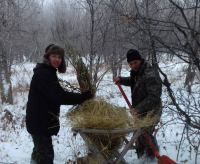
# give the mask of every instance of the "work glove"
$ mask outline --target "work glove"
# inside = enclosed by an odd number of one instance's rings
[[[82,95],[82,102],[83,102],[89,99],[91,99],[95,96],[90,92],[92,91],[87,91],[85,92],[84,92],[80,95]]]

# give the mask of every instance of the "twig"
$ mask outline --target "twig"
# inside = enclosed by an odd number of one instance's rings
[[[180,150],[181,145],[183,138],[184,133],[186,126],[184,126],[184,127],[181,138],[179,145],[177,156],[176,160],[178,161],[178,158]]]

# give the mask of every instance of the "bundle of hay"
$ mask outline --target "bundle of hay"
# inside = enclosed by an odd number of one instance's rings
[[[73,127],[93,128],[94,129],[125,129],[128,127],[130,120],[129,116],[128,116],[125,108],[119,107],[111,104],[107,102],[102,98],[95,98],[97,99],[93,99],[89,100],[78,106],[73,110],[67,114],[67,117],[69,117],[71,121]]]
[[[161,113],[161,111],[156,111],[158,110],[156,106],[154,111],[154,109],[151,109],[153,110],[147,112],[145,115],[146,116],[136,115],[132,117],[132,121],[130,122],[134,123],[130,126],[135,127],[151,127],[157,125],[160,119]],[[141,114],[144,115],[144,114],[145,113]]]
[[[89,133],[91,134],[87,134],[90,139],[91,139],[98,149],[103,156],[108,159],[108,158],[112,156],[113,153],[118,151],[121,147],[123,143],[123,136],[124,138],[126,134],[99,134]]]
[[[81,127],[89,129],[89,128],[94,129],[112,130],[117,129],[127,129],[137,127],[149,127],[150,125],[154,125],[159,120],[159,116],[157,115],[152,116],[153,112],[153,111],[148,112],[146,116],[142,119],[139,119],[137,116],[133,117],[127,113],[127,109],[125,108],[119,107],[109,103],[104,100],[105,99],[100,98],[96,98],[96,99],[89,100],[85,102],[79,106],[77,106],[75,110],[73,110],[67,114],[67,117],[70,118],[72,126],[75,127]],[[99,150],[103,156],[107,158],[109,157],[117,150],[122,146],[123,140],[123,138],[128,134],[105,134],[91,133],[87,133],[87,135],[93,142]]]
[[[72,109],[66,116],[70,118],[72,127],[79,127],[97,129],[105,129],[103,130],[112,129],[127,129],[137,127],[148,127],[151,125],[156,125],[160,119],[160,115],[156,114],[155,115],[153,110],[148,112],[145,117],[142,118],[142,119],[137,116],[134,116],[128,115],[127,111],[128,111],[126,108],[117,106],[107,102],[106,100],[100,97],[96,97],[98,98],[88,100]]]
[[[107,102],[102,98],[95,98],[97,99],[93,99],[89,100],[78,106],[73,110],[67,114],[67,117],[70,118],[72,126],[75,127],[79,127],[95,129],[105,129],[103,130],[112,129],[126,129],[129,127],[130,123],[130,118],[127,113],[125,108],[119,107],[114,105]],[[109,157],[113,152],[113,151],[117,150],[121,147],[122,143],[122,138],[127,134],[103,134],[91,133],[87,133],[87,135],[93,142],[99,150],[105,157]]]

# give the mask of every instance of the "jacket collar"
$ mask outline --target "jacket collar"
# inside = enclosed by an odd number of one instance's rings
[[[142,61],[142,62],[138,71],[134,71],[132,70],[130,71],[131,75],[135,76],[143,74],[144,71],[146,67],[147,63],[143,58]]]
[[[37,69],[38,68],[45,68],[55,72],[57,72],[57,69],[44,63],[37,63],[35,68],[33,70]]]

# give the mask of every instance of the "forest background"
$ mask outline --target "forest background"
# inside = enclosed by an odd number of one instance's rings
[[[40,0],[0,0],[0,91],[1,131],[4,131],[8,124],[12,125],[15,119],[13,111],[5,108],[6,105],[11,105],[15,104],[14,97],[16,90],[24,90],[28,91],[29,85],[19,85],[15,89],[11,77],[17,70],[15,66],[21,66],[28,62],[32,63],[41,62],[45,47],[50,44],[57,44],[64,48],[66,52],[66,58],[69,66],[71,62],[70,54],[72,49],[76,54],[80,54],[85,60],[94,85],[98,88],[105,75],[109,72],[113,75],[121,75],[126,53],[128,49],[133,48],[139,50],[143,57],[155,66],[159,71],[163,81],[163,92],[167,93],[163,101],[163,112],[171,118],[160,123],[163,131],[168,130],[169,125],[175,124],[179,124],[183,127],[181,132],[175,135],[180,136],[176,149],[178,154],[182,151],[186,151],[195,153],[194,162],[198,164],[199,146],[200,142],[199,138],[200,122],[200,96],[199,92],[200,76],[200,4],[199,0],[58,0],[54,1]],[[177,71],[176,75],[173,79],[168,77],[170,72],[166,72],[166,67],[168,66],[171,61],[170,69],[174,69],[176,65],[183,64],[184,66],[181,73]],[[177,87],[175,81],[180,78],[184,78],[184,82]],[[20,119],[23,124],[25,116]],[[1,134],[0,139],[3,144],[3,140]],[[21,108],[25,109],[25,105]]]

